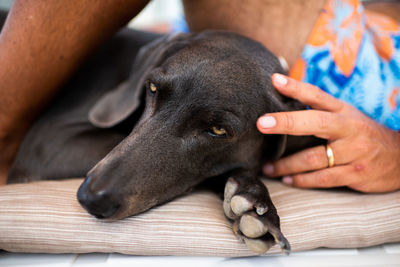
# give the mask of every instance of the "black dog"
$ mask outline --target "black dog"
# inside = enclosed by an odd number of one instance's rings
[[[65,87],[58,97],[31,129],[20,148],[18,155],[9,174],[9,182],[17,182],[87,176],[78,193],[78,200],[87,211],[98,218],[119,219],[142,212],[156,205],[170,200],[186,192],[207,179],[226,181],[224,207],[225,214],[234,221],[234,230],[254,252],[263,253],[277,242],[286,252],[290,250],[289,244],[280,231],[279,217],[266,189],[258,177],[263,160],[279,158],[285,150],[286,137],[279,135],[263,135],[256,130],[256,119],[265,113],[305,108],[299,103],[279,95],[271,85],[271,73],[283,72],[278,60],[260,44],[237,34],[216,31],[160,37],[152,34],[127,30],[123,30],[94,54]]]

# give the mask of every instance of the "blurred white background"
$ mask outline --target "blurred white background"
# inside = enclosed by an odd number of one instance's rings
[[[139,15],[134,18],[129,24],[129,28],[130,27],[137,29],[151,30],[160,32],[175,31],[181,31],[185,29],[184,20],[183,9],[181,0],[152,0]]]
[[[14,0],[0,0],[0,9],[9,9],[9,8],[11,5],[13,1]]]

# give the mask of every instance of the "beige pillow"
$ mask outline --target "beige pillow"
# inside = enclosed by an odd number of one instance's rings
[[[199,255],[232,257],[253,255],[232,233],[230,224],[223,214],[221,200],[212,193],[203,191],[189,194],[137,216],[111,223],[96,219],[85,212],[76,200],[76,191],[82,179],[60,181],[48,181],[25,184],[8,185],[0,188],[0,248],[12,252],[77,253],[100,252],[110,253],[114,252],[138,255]],[[321,247],[342,248],[362,247],[400,241],[400,192],[367,195],[343,190],[303,190],[291,188],[275,181],[266,181],[282,221],[282,230],[290,242],[293,252]],[[276,245],[267,253],[276,253],[280,250]]]

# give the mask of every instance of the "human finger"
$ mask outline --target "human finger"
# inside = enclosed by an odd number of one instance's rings
[[[301,151],[281,159],[275,162],[266,164],[263,168],[263,172],[270,177],[277,177],[285,175],[295,174],[318,170],[328,167],[329,164],[328,159],[327,150],[326,146],[321,145],[321,146],[312,147]],[[354,159],[355,155],[347,151],[348,146],[334,142],[330,144],[332,150],[334,163],[336,165],[340,165],[345,164],[350,162]]]
[[[323,111],[313,110],[302,110],[300,111],[280,112],[270,113],[260,117],[257,122],[257,127],[259,131],[265,134],[286,134],[299,136],[308,135],[312,135],[326,139],[335,139],[346,136],[351,128],[346,123],[346,118],[338,114]]]
[[[281,74],[276,73],[272,75],[272,80],[273,84],[278,91],[282,94],[291,98],[298,100],[304,104],[309,106],[315,109],[333,112],[340,112],[346,104],[342,101],[339,100],[315,86],[308,83],[301,82]]]
[[[312,172],[283,177],[282,180],[285,183],[292,186],[302,188],[326,188],[346,186],[353,183],[356,179],[352,166],[349,163],[348,165],[344,165],[327,168],[319,170]]]

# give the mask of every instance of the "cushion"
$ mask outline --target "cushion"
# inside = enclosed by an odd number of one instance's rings
[[[61,181],[46,181],[23,184],[8,185],[0,188],[0,249],[13,252],[64,253],[114,252],[137,255],[178,255],[235,257],[254,255],[232,233],[230,222],[225,218],[222,208],[222,201],[213,193],[205,191],[196,191],[178,198],[166,204],[154,208],[144,213],[114,222],[106,222],[90,216],[79,204],[76,199],[76,191],[83,179],[73,179]],[[290,242],[294,251],[308,250],[320,247],[339,248],[349,248],[362,247],[400,241],[400,192],[381,194],[362,194],[347,190],[308,190],[291,188],[277,181],[267,180],[267,185],[282,221],[282,230]],[[267,253],[280,253],[279,248],[275,246]]]

